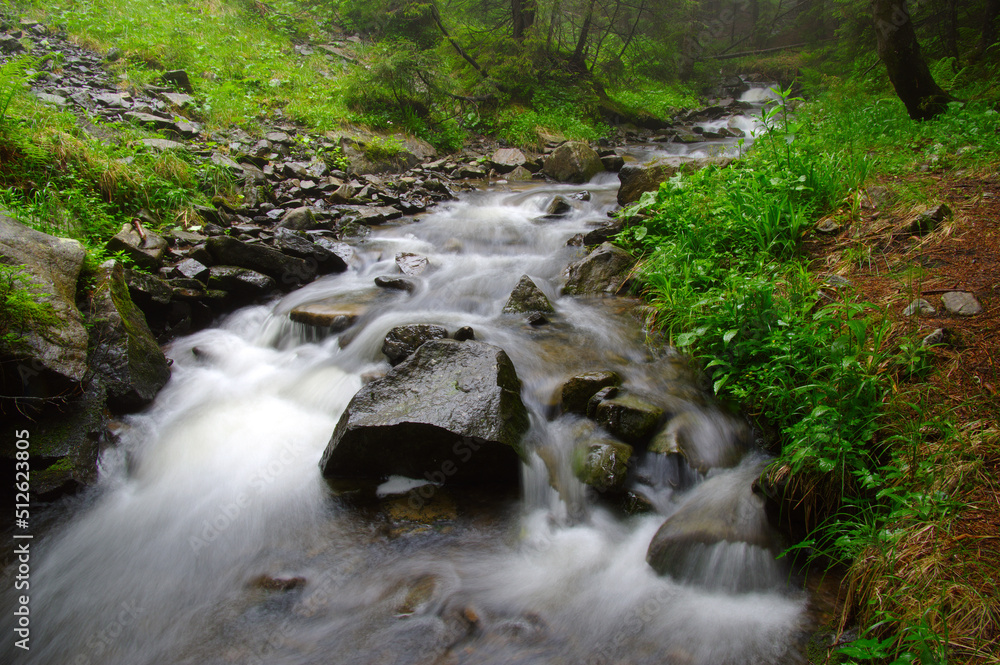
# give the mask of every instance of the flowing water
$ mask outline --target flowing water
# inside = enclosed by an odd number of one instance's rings
[[[148,410],[127,419],[119,445],[102,457],[100,483],[36,549],[31,577],[32,649],[28,655],[9,648],[3,662],[44,664],[407,663],[792,663],[808,621],[806,594],[789,583],[788,572],[754,538],[697,546],[683,555],[677,578],[657,575],[645,561],[648,544],[668,515],[709,510],[734,515],[742,530],[763,530],[748,488],[763,459],[749,451],[737,465],[703,472],[652,453],[640,460],[635,483],[656,510],[630,516],[596,497],[572,476],[567,461],[584,421],[552,407],[562,380],[581,371],[615,369],[630,390],[682,400],[699,416],[698,444],[706,458],[729,454],[733,417],[718,411],[686,377],[680,358],[650,352],[633,300],[560,297],[561,271],[581,253],[566,240],[606,219],[615,202],[617,179],[608,173],[585,186],[526,185],[518,191],[499,184],[465,196],[411,223],[379,229],[357,249],[349,272],[321,279],[269,305],[244,308],[210,329],[176,341],[167,350],[174,362],[172,379]],[[386,479],[373,497],[334,493],[321,477],[318,462],[343,409],[368,376],[387,371],[380,342],[393,326],[422,322],[474,329],[477,339],[505,348],[518,372],[533,423],[526,440],[537,453],[524,469],[520,493],[455,492],[399,477]],[[530,275],[556,306],[550,325],[534,328],[500,310],[522,273]],[[288,312],[301,304],[330,300],[356,304],[362,315],[347,331],[329,335],[289,320]],[[372,280],[378,275],[399,275],[393,259],[400,252],[414,252],[430,259],[413,293],[378,290]],[[587,190],[591,197],[559,220],[540,220],[551,197]]]

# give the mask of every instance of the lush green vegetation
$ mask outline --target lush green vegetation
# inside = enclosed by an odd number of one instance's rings
[[[873,92],[870,84],[837,83],[814,102],[800,107],[792,120],[776,106],[764,116],[769,128],[746,157],[730,166],[676,176],[624,213],[632,222],[619,241],[645,256],[640,278],[655,310],[655,325],[705,362],[718,394],[742,404],[780,451],[764,484],[802,509],[813,531],[798,548],[813,557],[846,563],[869,561],[874,550],[882,558],[880,575],[895,575],[909,536],[930,524],[940,529],[956,516],[961,492],[940,490],[941,460],[918,448],[923,427],[957,438],[960,427],[945,413],[929,408],[916,387],[931,368],[931,350],[911,333],[897,331],[877,305],[859,301],[852,286],[818,276],[801,244],[819,216],[835,211],[844,224],[857,219],[861,188],[874,177],[911,172],[918,163],[943,168],[988,168],[1000,159],[1000,114],[982,102],[957,103],[936,121],[916,124],[909,121],[898,99]],[[868,625],[883,629],[843,652],[856,659],[900,659],[896,662],[946,662],[948,622],[939,588],[923,579],[925,590],[913,584],[883,584],[879,591],[892,597],[861,611]],[[964,612],[988,601],[971,585],[957,592],[953,611]],[[870,578],[853,599],[864,608],[876,586]],[[921,193],[900,189],[903,196],[919,197]]]

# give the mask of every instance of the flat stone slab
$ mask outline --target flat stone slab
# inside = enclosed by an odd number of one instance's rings
[[[361,304],[328,302],[323,301],[299,306],[291,310],[288,316],[292,321],[314,326],[327,328],[332,332],[340,332],[348,328],[363,314],[367,311],[367,307]]]
[[[981,305],[974,295],[968,292],[960,291],[955,291],[942,294],[942,302],[946,310],[950,313],[962,316],[973,316],[981,313],[982,309]]]

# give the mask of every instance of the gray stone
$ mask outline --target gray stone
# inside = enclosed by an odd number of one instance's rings
[[[337,298],[300,305],[291,310],[288,316],[292,321],[325,329],[332,333],[342,332],[354,324],[360,316],[367,311],[367,306],[362,304],[341,302]]]
[[[427,269],[429,262],[427,258],[417,254],[405,252],[396,254],[395,263],[403,274],[411,277],[420,275]]]
[[[624,229],[625,225],[624,219],[614,219],[590,231],[583,236],[583,244],[589,246],[598,245],[609,241],[620,233]]]
[[[151,271],[157,271],[162,264],[168,244],[163,238],[144,227],[142,236],[133,224],[125,224],[119,232],[106,243],[106,250],[110,255],[121,251],[138,266]]]
[[[563,216],[569,213],[573,210],[572,204],[564,197],[560,195],[556,195],[546,208],[546,215],[551,216]]]
[[[680,157],[665,157],[646,163],[632,163],[624,165],[619,171],[620,186],[617,197],[619,204],[624,206],[637,201],[644,192],[653,192],[658,190],[661,184],[679,172],[690,173],[713,164],[723,167],[732,162],[731,158],[713,157],[692,160]]]
[[[610,295],[616,293],[625,285],[635,261],[625,250],[604,242],[586,257],[569,265],[564,272],[566,283],[563,290],[567,295]]]
[[[305,235],[284,228],[280,228],[275,231],[274,241],[277,247],[285,254],[301,258],[314,263],[319,274],[326,274],[334,272],[343,272],[347,270],[347,263],[343,258],[329,249],[312,241]]]
[[[281,218],[277,226],[283,228],[298,231],[311,230],[319,228],[322,226],[318,221],[312,208],[308,207],[298,207],[286,211]]]
[[[194,97],[189,94],[177,93],[163,93],[162,95],[163,99],[176,108],[181,109],[191,106],[194,102]]]
[[[101,376],[107,391],[107,404],[113,410],[127,412],[139,409],[149,403],[171,377],[168,361],[150,331],[143,313],[131,300],[122,265],[116,261],[108,261],[99,268],[96,285],[91,294],[90,321],[93,327],[92,337],[94,344],[89,363],[92,369]]]
[[[943,328],[937,328],[923,338],[921,344],[922,347],[926,347],[945,343],[947,339],[947,330]]]
[[[621,490],[624,486],[628,470],[628,464],[633,452],[632,446],[612,439],[585,440],[575,448],[572,463],[574,474],[583,483],[601,492],[609,492]]]
[[[69,102],[67,99],[61,96],[47,93],[38,92],[34,94],[37,99],[43,103],[51,106],[62,107],[67,106]]]
[[[818,232],[823,234],[832,235],[840,232],[843,227],[831,217],[825,217],[818,221],[815,227]]]
[[[209,159],[211,163],[227,169],[234,174],[242,172],[242,166],[229,157],[217,151],[212,153]]]
[[[508,355],[498,347],[475,341],[436,340],[425,343],[409,358],[382,377],[369,383],[352,399],[337,426],[319,465],[326,477],[380,479],[396,474],[414,478],[428,477],[436,481],[482,485],[489,482],[516,487],[520,477],[520,461],[527,458],[521,441],[529,425],[528,414],[520,396],[520,382]]]
[[[952,211],[947,205],[942,203],[931,207],[917,214],[916,217],[909,221],[904,229],[906,233],[917,235],[925,235],[939,228],[941,224],[952,216]]]
[[[909,317],[916,315],[934,315],[936,310],[927,300],[920,298],[913,300],[903,311],[903,315]]]
[[[506,174],[514,171],[517,167],[522,166],[526,163],[527,159],[523,152],[515,148],[503,148],[495,151],[491,157],[487,160],[486,164],[500,174]]]
[[[160,151],[180,149],[186,149],[185,144],[178,142],[166,139],[150,138],[152,139],[141,139],[140,142],[147,147]]]
[[[503,309],[503,313],[511,313],[556,312],[549,300],[528,275],[522,275],[518,283],[510,295]]]
[[[573,376],[564,383],[561,390],[561,403],[563,411],[573,413],[586,414],[589,400],[599,391],[603,388],[621,385],[621,377],[613,371],[595,371]]]
[[[201,282],[206,282],[209,276],[209,268],[200,262],[192,258],[188,258],[183,260],[174,267],[174,272],[176,275],[184,278],[197,280]]]
[[[86,253],[78,241],[53,237],[37,231],[0,214],[0,262],[9,266],[25,266],[27,278],[40,296],[39,301],[50,305],[54,320],[31,322],[21,333],[20,343],[14,348],[1,348],[3,356],[29,359],[19,377],[20,387],[11,386],[9,394],[20,394],[44,397],[51,397],[68,390],[83,380],[87,372],[88,335],[76,305],[77,283]]]
[[[245,243],[227,236],[216,236],[207,240],[207,249],[218,264],[244,268],[267,275],[277,281],[277,285],[285,287],[310,281],[316,276],[316,265],[299,258],[287,256],[278,251],[256,244]]]
[[[961,316],[974,316],[982,312],[982,306],[972,293],[961,291],[953,291],[942,294],[942,304],[949,313]]]
[[[353,222],[367,226],[372,226],[381,224],[388,221],[402,217],[402,213],[398,208],[387,206],[345,206],[344,208]]]
[[[624,441],[632,443],[637,443],[645,440],[654,432],[664,414],[663,409],[636,396],[627,394],[600,402],[597,406],[594,415],[594,420],[612,434]]]
[[[411,292],[415,290],[416,284],[411,280],[403,277],[383,276],[379,276],[375,278],[374,282],[378,287],[393,290]]]
[[[561,182],[583,183],[588,181],[595,175],[605,169],[597,153],[585,143],[577,141],[569,141],[556,148],[545,160],[543,169],[545,174],[554,179]]]
[[[193,88],[189,76],[185,70],[166,71],[161,77],[163,81],[174,86],[183,92],[189,94],[193,94]]]
[[[385,338],[381,349],[393,366],[398,365],[411,355],[424,343],[432,340],[448,338],[447,329],[439,325],[427,324],[413,324],[392,328]]]
[[[242,298],[253,299],[269,295],[275,291],[277,287],[275,280],[268,276],[250,269],[227,265],[211,266],[207,285],[209,289],[225,291]]]

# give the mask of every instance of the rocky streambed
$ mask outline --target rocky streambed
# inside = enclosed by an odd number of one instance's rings
[[[630,145],[612,148],[565,141],[536,154],[485,145],[459,156],[439,157],[418,144],[387,167],[364,163],[363,137],[303,137],[293,126],[275,126],[258,137],[231,134],[210,151],[198,146],[198,125],[160,126],[173,137],[149,140],[149,150],[190,149],[239,178],[244,203],[203,208],[197,227],[158,235],[142,211],[108,244],[144,270],[106,263],[92,289],[76,291],[83,249],[0,218],[4,262],[28,266],[66,324],[30,335],[5,365],[5,390],[26,417],[42,472],[32,477],[37,499],[52,501],[83,484],[82,501],[61,499],[47,513],[61,523],[40,542],[32,579],[33,650],[23,662],[153,663],[490,662],[782,663],[794,659],[809,624],[809,597],[778,555],[784,544],[751,486],[766,460],[744,420],[716,404],[697,368],[646,335],[640,302],[622,296],[635,260],[606,241],[622,228],[608,215],[679,168],[730,158],[749,120],[727,116],[762,99],[751,90],[746,101],[726,101],[685,117],[673,129],[631,130]],[[43,79],[38,98],[88,117],[147,123],[181,100],[175,88],[123,96],[90,75],[84,85],[65,76]],[[338,146],[350,164],[328,164],[316,150]],[[100,70],[99,56],[79,50],[74,67]],[[42,41],[58,37],[25,24]]]

